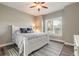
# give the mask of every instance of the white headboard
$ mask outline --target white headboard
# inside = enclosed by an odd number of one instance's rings
[[[12,25],[11,24],[12,34],[12,41],[14,38],[14,34],[16,31],[20,29],[20,27]]]
[[[12,34],[18,30],[19,32],[20,28],[27,28],[32,26],[24,26],[20,27],[22,26],[18,27],[20,26],[11,25],[12,30]]]
[[[11,26],[12,28],[12,33],[16,32],[15,31],[20,29],[21,28],[13,25]]]

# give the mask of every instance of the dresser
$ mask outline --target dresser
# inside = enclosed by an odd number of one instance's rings
[[[79,56],[79,35],[74,35],[74,54],[75,56]]]

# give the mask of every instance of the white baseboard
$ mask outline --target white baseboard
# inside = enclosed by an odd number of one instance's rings
[[[63,43],[66,45],[74,46],[74,44],[66,42]]]
[[[2,47],[14,44],[15,43],[11,42],[9,43],[8,43],[0,45],[0,47]]]
[[[66,45],[74,46],[74,44],[66,42],[62,40],[54,39],[52,39],[52,40],[64,43]]]
[[[51,40],[56,41],[64,43],[64,41],[63,40],[53,39]]]

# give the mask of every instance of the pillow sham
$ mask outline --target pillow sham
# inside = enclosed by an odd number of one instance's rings
[[[32,28],[27,28],[27,32],[30,33],[34,32],[33,31]]]
[[[20,32],[23,33],[27,33],[27,28],[20,28]]]
[[[23,33],[32,33],[33,32],[32,28],[20,28],[20,32]]]

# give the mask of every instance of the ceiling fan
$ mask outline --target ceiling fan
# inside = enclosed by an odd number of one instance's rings
[[[46,3],[44,2],[33,2],[32,6],[29,8],[37,8],[38,10],[39,12],[41,8],[49,9],[48,8],[48,7]]]

